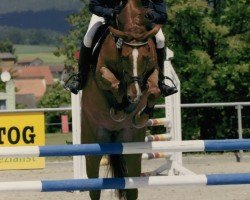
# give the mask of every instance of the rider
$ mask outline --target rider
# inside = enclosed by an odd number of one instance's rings
[[[92,14],[93,12],[87,32],[84,37],[81,47],[80,51],[78,67],[79,67],[79,72],[77,76],[76,75],[69,87],[72,93],[77,94],[85,85],[87,81],[88,75],[90,68],[90,59],[85,58],[90,58],[92,53],[91,50],[93,39],[95,34],[98,29],[104,22],[108,23],[114,20],[121,11],[127,2],[127,0],[90,0],[89,9]],[[158,60],[158,64],[160,69],[159,82],[159,87],[163,97],[173,94],[177,92],[176,87],[171,87],[164,84],[164,78],[163,71],[165,56],[165,38],[163,33],[161,29],[155,36],[156,40],[156,48]],[[143,5],[150,8],[150,10],[145,16],[151,23],[158,24],[165,24],[167,20],[166,7],[163,0],[142,0]]]

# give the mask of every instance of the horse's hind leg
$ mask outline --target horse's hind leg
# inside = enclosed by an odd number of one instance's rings
[[[99,176],[99,167],[100,161],[102,156],[86,156],[86,166],[87,174],[88,178],[98,178]],[[98,200],[100,199],[100,195],[101,191],[99,190],[93,190],[89,192],[89,193],[91,200]]]

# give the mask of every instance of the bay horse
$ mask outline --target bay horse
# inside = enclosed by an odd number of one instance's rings
[[[158,86],[158,71],[156,48],[152,38],[159,30],[161,26],[157,25],[152,29],[149,32],[146,27],[148,22],[145,18],[146,10],[142,5],[141,0],[128,0],[127,4],[117,18],[119,28],[109,27],[110,32],[105,39],[100,51],[96,67],[94,71],[89,77],[87,84],[82,93],[81,139],[81,144],[97,143],[144,142],[146,127],[150,112],[160,94]],[[135,154],[133,155],[109,155],[109,161],[114,177],[139,177],[141,174],[141,154]],[[99,178],[99,167],[102,156],[86,156],[86,168],[88,178]],[[118,190],[119,199],[123,199],[134,200],[138,198],[138,189]],[[100,191],[94,190],[90,192],[90,199],[95,200],[100,199]],[[120,49],[116,45],[118,40],[124,39]]]

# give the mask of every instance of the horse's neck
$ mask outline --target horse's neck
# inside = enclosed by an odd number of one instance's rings
[[[141,0],[128,0],[126,7],[124,9],[121,14],[118,18],[122,25],[120,30],[128,32],[130,31],[132,27],[144,27],[145,25],[141,17],[143,12],[145,12],[145,8],[143,6],[141,2]]]
[[[139,8],[138,9],[142,7],[143,5],[142,6],[142,1],[140,0],[128,0],[128,4],[135,8]]]

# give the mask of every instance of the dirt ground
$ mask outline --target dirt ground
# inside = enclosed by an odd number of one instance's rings
[[[250,185],[235,185],[231,186],[189,186],[146,188],[139,189],[139,200],[215,200],[250,200]],[[242,163],[237,162],[233,154],[214,155],[200,154],[198,155],[186,155],[183,160],[184,166],[198,174],[227,173],[250,173],[250,154],[244,155],[244,159]],[[40,180],[46,180],[69,179],[73,178],[72,161],[62,161],[58,162],[48,162],[45,169],[41,170],[24,170],[0,171],[0,182],[9,181],[17,181]],[[77,193],[61,192],[42,193],[30,192],[11,192],[9,193],[0,193],[0,200],[89,200],[88,192]],[[143,171],[149,171],[155,169],[161,165],[164,161],[163,159],[158,159],[156,160],[151,160],[143,161]],[[116,199],[113,192],[106,191],[102,193],[102,200],[107,200]]]

